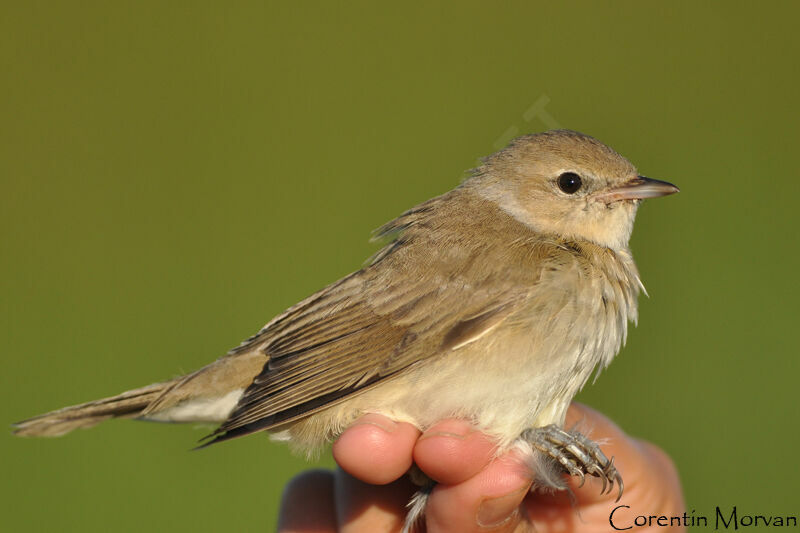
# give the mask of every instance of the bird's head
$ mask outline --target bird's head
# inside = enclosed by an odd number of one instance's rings
[[[678,188],[670,183],[640,176],[630,162],[610,148],[593,138],[577,132],[565,130],[556,130],[517,138],[507,148],[488,157],[473,177],[465,185],[498,204],[504,210],[536,231],[591,241],[602,246],[619,249],[627,247],[638,206],[643,199],[663,196],[679,192]]]

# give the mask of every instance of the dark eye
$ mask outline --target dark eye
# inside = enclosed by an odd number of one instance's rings
[[[565,172],[558,177],[558,187],[564,192],[568,194],[573,194],[581,188],[582,182],[580,176],[572,172]]]

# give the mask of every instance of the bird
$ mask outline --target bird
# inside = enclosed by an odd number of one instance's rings
[[[14,433],[21,436],[57,436],[113,418],[220,424],[203,442],[202,447],[266,430],[298,452],[313,455],[365,413],[377,413],[424,430],[447,418],[465,418],[496,442],[498,453],[514,448],[524,451],[539,485],[563,489],[558,474],[600,477],[609,490],[616,484],[622,494],[622,477],[597,444],[574,429],[563,428],[568,405],[594,372],[607,367],[625,343],[629,322],[637,322],[637,298],[644,289],[629,246],[636,212],[643,200],[680,192],[672,183],[641,176],[627,159],[589,135],[569,130],[553,130],[515,138],[506,148],[488,156],[454,189],[415,206],[373,232],[382,247],[359,269],[292,306],[224,356],[195,372],[98,400],[60,409],[15,423]],[[410,531],[422,513],[433,482],[416,473],[422,487],[412,502],[405,528]]]

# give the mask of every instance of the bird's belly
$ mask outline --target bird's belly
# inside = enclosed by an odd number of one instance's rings
[[[596,313],[579,328],[573,326],[584,316],[572,312],[551,313],[547,324],[520,324],[496,330],[492,334],[447,353],[419,362],[416,366],[361,393],[295,423],[282,436],[302,452],[317,449],[339,434],[362,413],[380,413],[398,421],[408,422],[423,430],[444,419],[459,418],[470,420],[478,428],[496,439],[501,449],[509,447],[525,429],[553,424],[562,424],[570,401],[585,383],[598,363],[607,364],[618,350],[625,333],[625,321],[615,313]],[[592,309],[584,304],[576,309]]]
[[[496,439],[501,449],[507,448],[527,428],[562,423],[570,401],[587,379],[599,356],[581,353],[573,347],[570,352],[559,351],[552,353],[533,349],[530,342],[519,341],[517,345],[498,343],[496,338],[494,342],[475,343],[423,365],[299,422],[280,436],[301,451],[308,453],[326,444],[321,434],[333,439],[359,416],[369,412],[383,414],[396,421],[408,422],[423,430],[444,419],[457,418],[469,420],[482,431]],[[504,358],[485,357],[486,350],[504,348]],[[591,364],[576,364],[577,359],[589,357]]]
[[[434,368],[424,368],[409,374],[404,383],[389,384],[386,391],[375,391],[374,399],[365,396],[365,407],[373,400],[376,406],[372,411],[380,412],[394,419],[407,421],[424,430],[442,419],[459,418],[470,420],[481,430],[497,439],[502,448],[512,443],[525,429],[552,424],[562,424],[570,401],[587,379],[594,363],[576,371],[575,360],[582,356],[597,360],[589,354],[569,353],[547,354],[521,342],[516,345],[507,345],[502,357],[487,358],[481,350],[493,348],[477,344],[467,353],[454,352],[451,357],[436,364]],[[395,400],[378,408],[377,403],[386,397],[388,392]]]

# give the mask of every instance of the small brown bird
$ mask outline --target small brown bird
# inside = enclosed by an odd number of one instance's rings
[[[679,192],[673,184],[639,176],[634,166],[610,148],[583,133],[559,130],[521,137],[488,158],[458,188],[417,206],[377,230],[376,237],[389,241],[364,268],[336,282],[287,310],[224,357],[189,375],[41,415],[16,424],[16,435],[53,437],[115,417],[174,422],[221,422],[207,444],[266,430],[306,453],[314,451],[338,435],[363,413],[379,413],[424,429],[445,418],[465,418],[497,440],[499,453],[514,446],[526,451],[540,484],[564,487],[543,465],[555,466],[577,476],[594,475],[621,489],[621,477],[596,444],[579,433],[562,429],[567,406],[596,367],[607,367],[626,339],[627,322],[637,320],[637,297],[642,287],[628,244],[640,200]],[[420,495],[407,523],[412,523],[425,504]]]

